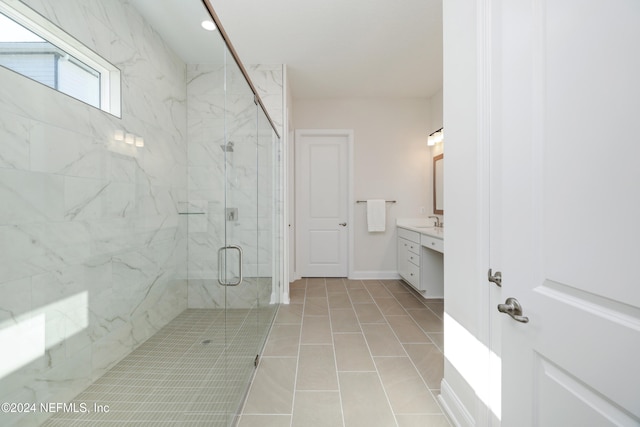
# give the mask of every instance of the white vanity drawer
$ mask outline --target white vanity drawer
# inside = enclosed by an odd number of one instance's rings
[[[420,289],[420,267],[410,262],[408,263],[407,274],[408,275],[406,278],[410,283],[411,284],[418,289]]]
[[[420,243],[420,233],[402,228],[399,227],[397,228],[398,232],[398,237],[403,238],[418,244]]]
[[[421,237],[421,245],[425,247],[436,251],[442,253],[444,252],[444,243],[442,239],[440,239],[429,236],[423,234]]]
[[[419,257],[415,259],[419,260],[420,250],[420,243],[418,243],[408,242],[408,248],[409,252],[414,254]],[[417,264],[420,262],[416,261],[416,265]]]
[[[420,255],[414,253],[410,251],[407,253],[407,257],[409,262],[414,264],[419,267],[420,265]]]

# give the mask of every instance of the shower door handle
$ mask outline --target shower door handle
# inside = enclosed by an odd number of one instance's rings
[[[220,285],[225,286],[236,286],[243,282],[243,251],[241,247],[236,245],[227,245],[229,246],[221,247],[218,251],[218,281]],[[234,282],[226,282],[222,276],[222,270],[221,266],[222,264],[221,260],[223,251],[224,252],[229,249],[233,249],[238,251],[239,257],[238,265],[239,269],[239,278]]]
[[[235,282],[227,283],[226,286],[236,286],[243,282],[243,251],[241,247],[236,245],[230,245],[225,248],[229,249],[233,249],[238,251],[238,255],[239,255],[238,259],[239,277],[237,281],[238,282]]]
[[[225,284],[224,279],[222,276],[222,271],[223,273],[222,266],[221,258],[222,253],[226,251],[227,247],[220,247],[218,251],[218,281],[220,285],[225,286],[226,286],[226,282]]]

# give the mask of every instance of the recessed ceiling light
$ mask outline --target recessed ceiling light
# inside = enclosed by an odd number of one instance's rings
[[[214,31],[216,30],[216,26],[214,22],[210,20],[203,20],[201,24],[202,28],[203,28],[208,31]]]

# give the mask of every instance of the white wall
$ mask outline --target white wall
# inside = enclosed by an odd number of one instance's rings
[[[355,258],[353,262],[354,278],[397,278],[396,257],[396,235],[395,226],[396,218],[421,217],[426,215],[432,203],[427,189],[431,182],[429,176],[431,155],[426,143],[428,132],[430,112],[429,100],[425,98],[387,98],[383,99],[335,99],[317,100],[295,99],[294,120],[296,129],[354,129],[354,200],[362,200],[379,198],[398,201],[387,206],[387,229],[385,233],[368,233],[366,227],[366,205],[354,203],[351,207],[354,211],[354,245]],[[421,208],[425,208],[425,212],[421,214]]]
[[[484,111],[479,108],[479,74],[482,70],[478,63],[478,13],[482,12],[475,0],[450,0],[443,3],[444,68],[443,101],[444,128],[445,132],[444,207],[446,218],[446,232],[444,266],[445,286],[445,369],[441,396],[447,409],[460,426],[486,425],[487,382],[489,353],[486,340],[488,306],[486,302],[489,286],[486,280],[488,248],[486,220],[487,196],[485,190],[487,171],[482,161],[484,154],[479,125]]]
[[[429,122],[428,132],[429,134],[443,127],[443,88],[442,88],[429,98],[430,113]]]
[[[295,232],[295,182],[294,178],[295,174],[294,160],[295,162],[294,139],[294,135],[295,129],[293,113],[294,109],[294,101],[288,78],[285,81],[286,103],[287,103],[286,114],[286,118],[287,124],[286,128],[287,136],[285,140],[285,153],[287,173],[286,174],[286,196],[285,200],[286,212],[286,220],[284,224],[288,239],[288,244],[286,248],[285,269],[286,267],[288,281],[291,282],[296,279],[296,273],[295,269],[296,261]],[[286,292],[283,296],[283,302],[289,303],[289,285],[287,282],[284,287]]]

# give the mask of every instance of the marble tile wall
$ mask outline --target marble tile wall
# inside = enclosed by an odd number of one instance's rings
[[[183,269],[187,258],[187,219],[177,214],[179,201],[187,200],[186,109],[186,67],[125,0],[23,0],[27,4],[115,65],[122,71],[122,119],[116,118],[0,67],[0,347],[4,353],[0,377],[0,402],[63,402],[71,398],[120,359],[187,307],[187,279]],[[114,140],[114,130],[124,130],[144,137],[145,146],[139,149]],[[0,414],[0,425],[33,425],[38,415]],[[210,177],[221,175],[214,170]]]
[[[189,284],[188,303],[190,308],[221,307],[225,302],[234,309],[252,307],[256,302],[256,278],[273,276],[274,228],[277,213],[274,209],[274,186],[278,170],[274,149],[278,142],[269,123],[254,103],[252,94],[236,66],[223,61],[216,65],[187,65],[188,130],[188,171],[189,193],[188,208],[197,214],[189,216],[188,272]],[[269,113],[282,123],[282,66],[254,66],[249,69],[253,83],[272,109]],[[228,244],[237,244],[244,248],[244,276],[249,279],[239,286],[223,288],[217,283],[218,271],[218,249],[225,245],[225,232]],[[225,207],[237,208],[238,216],[236,221],[228,221],[223,214]],[[230,250],[227,266],[232,276],[237,275],[235,254]],[[258,291],[268,293],[259,297],[260,301],[270,301],[271,286],[260,286]],[[233,141],[233,152],[224,152],[220,146]]]
[[[273,236],[282,199],[272,200],[278,181],[273,146],[280,143],[263,123],[256,127],[257,110],[241,76],[227,71],[227,94],[224,90],[224,70],[210,66],[186,66],[125,0],[23,0],[27,4],[118,67],[122,73],[122,119],[116,118],[0,67],[0,347],[13,349],[0,370],[0,400],[19,402],[66,402],[188,306],[207,307],[220,305],[222,288],[217,285],[217,248],[222,245],[226,221],[221,214],[224,198],[225,168],[229,171],[230,204],[238,208],[241,220],[233,224],[234,240],[249,249],[245,253],[247,284],[225,295],[233,308],[255,305],[255,282],[274,273],[272,263]],[[282,66],[250,66],[252,79],[282,135]],[[114,139],[116,129],[144,136],[145,148],[134,148]],[[36,418],[0,413],[0,424],[32,425]],[[225,157],[219,145],[225,143],[225,129],[236,145],[233,155]],[[259,183],[248,183],[258,167]],[[200,212],[204,215],[179,215],[179,212]],[[269,295],[258,295],[261,301],[269,301]],[[255,144],[256,134],[260,141],[257,154]],[[270,286],[258,286],[267,293]]]
[[[254,64],[246,67],[252,82],[273,122],[276,130],[282,138],[284,135],[284,103],[283,99],[284,93],[284,74],[283,69],[284,65],[280,64]]]
[[[263,212],[271,212],[271,227],[265,229],[263,234],[259,235],[259,240],[272,242],[271,250],[262,257],[264,261],[259,268],[259,276],[272,277],[270,302],[274,303],[280,301],[281,293],[280,287],[284,285],[282,266],[283,249],[285,235],[282,231],[284,211],[284,197],[286,193],[283,188],[283,180],[286,168],[282,161],[283,157],[283,149],[286,137],[284,130],[285,94],[285,64],[258,64],[248,66],[247,71],[272,121],[278,135],[272,132],[265,116],[259,116],[259,128],[260,154],[266,163],[271,163],[270,167],[264,168],[262,172],[266,175],[269,171],[272,175],[261,178],[265,188],[259,188],[259,204],[264,208]],[[266,245],[260,245],[261,249],[266,250]],[[263,270],[269,273],[264,275]],[[264,303],[264,298],[259,300]]]

